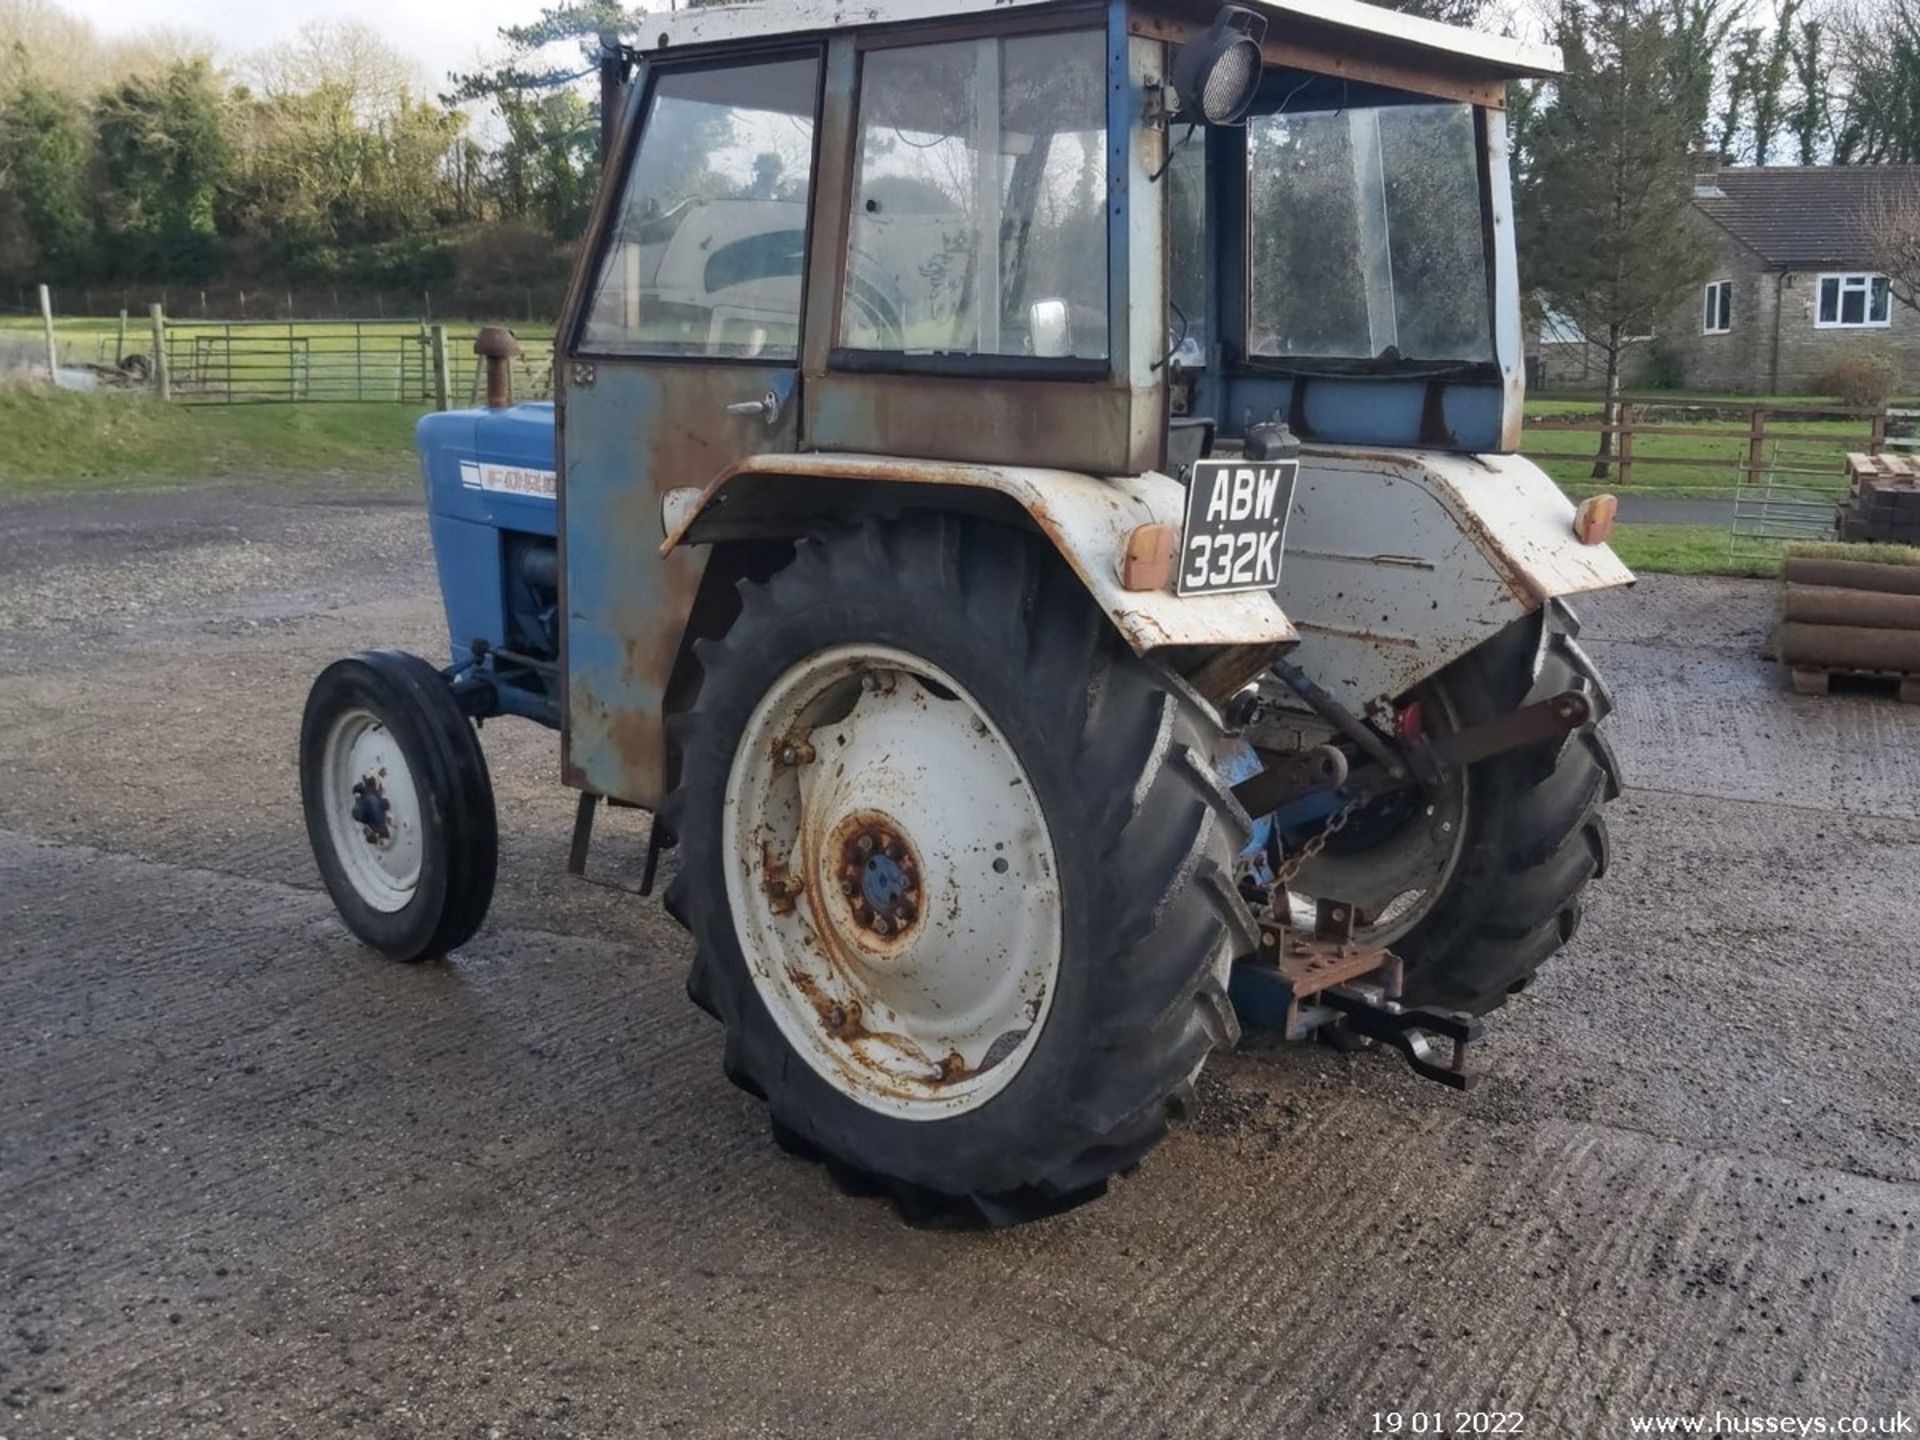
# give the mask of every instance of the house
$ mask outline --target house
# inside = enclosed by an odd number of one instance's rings
[[[1881,197],[1920,192],[1920,165],[1723,167],[1703,156],[1693,185],[1693,205],[1716,253],[1707,281],[1628,353],[1628,384],[1644,383],[1653,365],[1691,390],[1758,394],[1811,393],[1822,370],[1835,357],[1864,348],[1892,351],[1909,383],[1920,379],[1920,313],[1894,297],[1886,277],[1872,269],[1865,220]],[[1603,360],[1565,320],[1549,315],[1540,332],[1535,373],[1545,385],[1596,385],[1604,372]]]

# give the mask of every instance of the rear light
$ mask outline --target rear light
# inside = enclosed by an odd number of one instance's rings
[[[1178,543],[1179,527],[1168,522],[1138,525],[1129,535],[1117,563],[1119,581],[1125,590],[1137,592],[1164,589],[1173,577],[1175,555]]]
[[[1599,494],[1581,501],[1577,506],[1573,524],[1574,535],[1582,544],[1592,545],[1604,543],[1610,539],[1614,529],[1618,506],[1618,499],[1613,494]]]

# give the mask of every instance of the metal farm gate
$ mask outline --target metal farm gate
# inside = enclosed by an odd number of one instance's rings
[[[453,328],[417,320],[348,320],[316,321],[165,321],[161,389],[167,399],[193,404],[332,402],[386,402],[441,407],[476,402],[484,386],[481,362],[471,351],[475,327]],[[522,400],[551,398],[551,344],[543,338],[523,345],[523,353],[514,364],[514,394]]]

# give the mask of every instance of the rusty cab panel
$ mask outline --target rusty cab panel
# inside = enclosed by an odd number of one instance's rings
[[[823,59],[821,45],[789,45],[713,58],[668,59],[645,64],[627,106],[617,164],[610,165],[561,329],[561,505],[565,780],[576,787],[651,807],[661,799],[665,697],[708,558],[704,548],[660,556],[661,496],[674,486],[700,482],[756,452],[794,450],[799,438],[798,373],[806,235]]]
[[[1163,46],[1128,34],[1124,3],[1104,5],[1036,5],[967,19],[908,23],[790,40],[663,48],[646,58],[627,108],[618,162],[609,167],[561,331],[564,777],[572,786],[653,807],[668,784],[664,719],[696,607],[725,605],[732,576],[701,589],[712,547],[684,546],[659,554],[666,492],[704,485],[754,455],[826,450],[927,460],[1042,465],[1097,475],[1134,475],[1161,462],[1165,405],[1157,368],[1161,310],[1160,214],[1139,114],[1140,84],[1156,75]],[[1056,198],[1048,226],[1024,224],[1042,190]],[[815,485],[798,474],[771,483]]]

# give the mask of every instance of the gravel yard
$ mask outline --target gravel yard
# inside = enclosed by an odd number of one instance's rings
[[[353,943],[320,890],[300,820],[293,745],[307,683],[328,659],[363,646],[445,649],[426,529],[412,482],[316,482],[268,491],[223,485],[0,502],[0,1437],[833,1435],[1372,1436],[1396,1414],[1519,1411],[1527,1436],[1627,1436],[1636,1415],[1888,1416],[1920,1410],[1920,956],[1920,709],[1873,696],[1791,697],[1759,651],[1775,600],[1768,582],[1659,577],[1585,605],[1586,644],[1617,694],[1610,732],[1631,786],[1610,813],[1615,857],[1573,944],[1490,1025],[1481,1086],[1464,1097],[1415,1080],[1396,1059],[1250,1042],[1206,1072],[1200,1113],[1100,1204],[1000,1234],[917,1232],[770,1145],[762,1110],[721,1078],[719,1032],[683,996],[688,943],[657,905],[564,876],[571,808],[551,735],[514,720],[484,730],[502,817],[501,885],[482,936],[450,963],[393,967]],[[634,864],[645,825],[623,811],[603,819],[596,864]]]

